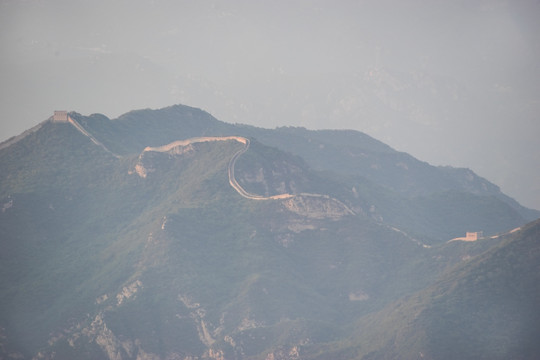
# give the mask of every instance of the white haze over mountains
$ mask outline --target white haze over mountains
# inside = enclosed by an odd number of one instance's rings
[[[163,107],[178,103],[202,108],[222,121],[244,123],[271,128],[288,125],[312,128],[346,128],[359,130],[431,164],[469,167],[527,206],[540,209],[540,153],[538,142],[540,131],[540,2],[535,0],[513,0],[275,1],[160,1],[0,0],[0,109],[0,142],[18,134],[50,116],[56,108],[88,114],[98,111],[112,118],[133,109]]]

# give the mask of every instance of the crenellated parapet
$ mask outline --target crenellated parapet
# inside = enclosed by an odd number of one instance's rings
[[[67,119],[69,119],[67,111],[61,110],[59,111],[54,111],[54,113],[52,119],[53,122],[66,122],[70,121]]]

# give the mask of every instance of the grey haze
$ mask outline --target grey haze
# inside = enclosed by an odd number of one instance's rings
[[[0,0],[0,109],[0,141],[5,140],[49,117],[56,108],[87,114],[101,112],[112,118],[133,109],[162,107],[178,103],[202,108],[221,120],[270,127],[290,125],[311,128],[348,128],[362,131],[432,164],[468,167],[498,185],[525,205],[540,209],[540,153],[538,146],[540,103],[540,2],[531,0],[419,1],[178,1],[140,0],[134,1]]]

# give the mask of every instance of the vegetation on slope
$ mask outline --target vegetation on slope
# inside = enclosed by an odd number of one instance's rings
[[[448,271],[438,282],[424,290],[404,298],[388,306],[380,312],[366,316],[358,322],[355,333],[341,351],[356,354],[355,358],[364,359],[424,358],[431,359],[536,359],[540,351],[536,336],[540,330],[538,302],[540,298],[539,258],[540,252],[540,221],[525,226],[521,231],[509,235],[498,245]]]
[[[445,240],[469,230],[502,231],[525,222],[521,211],[490,190],[476,191],[483,183],[453,186],[463,179],[455,174],[443,180],[443,172],[393,150],[371,138],[356,132],[312,132],[294,127],[269,130],[221,123],[202,111],[180,105],[165,109],[135,111],[112,121],[100,115],[71,115],[89,132],[121,158],[104,151],[68,123],[45,123],[36,131],[0,151],[0,232],[3,250],[0,265],[0,299],[1,355],[32,357],[38,354],[61,359],[80,358],[212,358],[251,359],[306,357],[319,358],[390,357],[394,354],[436,353],[442,338],[456,338],[456,327],[436,328],[440,315],[494,297],[516,278],[510,276],[503,285],[492,282],[475,298],[459,293],[460,301],[452,300],[462,281],[478,270],[469,259],[497,246],[499,240],[445,244]],[[244,145],[234,141],[196,143],[167,152],[143,151],[147,147],[200,135],[252,135],[251,148],[237,160],[237,181],[250,192],[262,195],[314,193],[323,196],[306,199],[256,201],[244,198],[229,185],[227,169],[230,159]],[[397,337],[393,348],[386,336],[403,320],[414,323]],[[485,279],[503,278],[493,269],[475,278],[482,289]],[[448,272],[440,283],[434,283],[439,276],[463,261],[462,273]],[[520,274],[522,267],[506,267],[505,256],[497,266],[513,274]],[[402,306],[388,315],[384,307],[395,301]],[[526,318],[502,318],[527,327]],[[517,258],[534,245],[514,249]],[[504,310],[505,306],[493,305],[489,314]],[[495,248],[481,263],[490,264]],[[353,211],[335,211],[338,203]],[[379,183],[379,175],[393,178]],[[529,263],[538,255],[532,250]],[[418,191],[428,184],[430,191]],[[535,328],[524,328],[525,335]]]

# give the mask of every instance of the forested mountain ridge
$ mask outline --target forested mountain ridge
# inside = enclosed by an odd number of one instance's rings
[[[109,120],[102,115],[81,116],[75,113],[71,116],[92,133],[97,135],[108,148],[121,154],[129,149],[133,153],[140,152],[146,146],[159,146],[177,140],[200,136],[242,136],[255,139],[264,144],[301,157],[312,170],[337,173],[343,183],[354,192],[364,187],[375,187],[381,190],[369,189],[366,195],[367,199],[375,192],[383,192],[393,200],[370,199],[377,215],[396,226],[408,228],[408,224],[421,222],[426,217],[436,224],[436,232],[424,227],[423,232],[436,241],[442,241],[459,236],[476,224],[488,234],[501,232],[540,217],[540,212],[526,208],[501,192],[498,186],[476,175],[472,170],[447,167],[436,167],[420,161],[405,153],[399,152],[361,132],[350,130],[308,130],[304,128],[285,127],[272,130],[243,125],[223,123],[202,110],[180,105],[176,105],[164,109],[132,111],[114,120]],[[477,209],[489,207],[499,219],[493,223],[469,214],[466,209],[474,209],[469,213],[483,213]],[[447,223],[463,223],[459,232],[450,232]],[[177,126],[180,118],[183,126]]]
[[[0,148],[0,237],[3,249],[0,264],[0,326],[2,330],[0,353],[4,358],[214,359],[319,358],[355,348],[371,335],[351,338],[362,322],[401,298],[429,289],[456,266],[495,249],[504,237],[487,238],[523,225],[539,214],[502,195],[497,187],[468,170],[432,167],[356,131],[312,131],[301,128],[264,129],[221,122],[199,109],[178,105],[163,109],[134,111],[111,121],[103,115],[68,114],[74,123],[49,121]],[[477,229],[487,236],[475,242],[445,242]],[[376,351],[387,351],[383,342]]]

